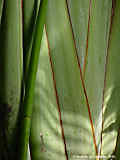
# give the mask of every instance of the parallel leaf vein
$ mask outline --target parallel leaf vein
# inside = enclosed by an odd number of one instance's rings
[[[74,44],[75,51],[77,59],[77,61],[79,68],[80,72],[80,76],[81,80],[84,93],[86,101],[87,108],[88,110],[89,118],[91,126],[93,139],[95,149],[96,153],[96,155],[98,155],[98,151],[96,141],[94,127],[92,119],[91,110],[90,112],[90,107],[87,94],[84,81],[83,77],[80,63],[77,51],[77,49],[74,33],[72,23],[71,17],[69,9],[68,2],[69,1],[65,0],[66,1],[66,5],[69,21],[72,34],[72,36]]]

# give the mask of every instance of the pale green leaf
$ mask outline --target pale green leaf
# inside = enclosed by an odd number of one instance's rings
[[[120,24],[119,20],[120,14],[120,4],[119,0],[102,0],[82,1],[62,0],[58,1],[54,0],[49,0],[45,31],[44,36],[39,63],[40,63],[36,85],[36,92],[34,105],[35,109],[33,114],[33,118],[31,134],[31,143],[32,149],[31,151],[34,155],[33,160],[43,159],[44,160],[48,159],[52,160],[57,159],[68,159],[72,160],[81,158],[81,156],[94,156],[94,158],[99,155],[106,156],[106,160],[109,159],[112,154],[118,159],[120,159],[120,151],[119,153],[120,142],[118,134],[120,123],[119,112],[120,104],[120,91],[119,87],[120,77],[119,71],[120,65],[119,53],[120,47]],[[60,130],[64,130],[64,135],[60,134]],[[62,120],[62,126],[61,124],[60,117]],[[41,138],[41,134],[45,142]],[[89,157],[85,159],[90,159]]]

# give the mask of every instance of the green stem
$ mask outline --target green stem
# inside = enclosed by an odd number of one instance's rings
[[[35,33],[34,38],[31,55],[30,63],[28,71],[28,74],[26,78],[25,91],[25,96],[22,108],[22,116],[20,122],[20,139],[18,153],[19,151],[17,159],[22,160],[26,160],[27,158],[28,147],[30,131],[31,123],[31,118],[33,107],[33,101],[34,89],[36,77],[37,70],[38,66],[38,62],[40,50],[41,41],[43,33],[44,23],[45,23],[45,19],[47,4],[47,0],[42,0],[40,6],[38,15],[35,29]]]

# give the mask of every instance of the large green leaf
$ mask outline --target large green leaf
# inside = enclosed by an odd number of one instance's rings
[[[97,1],[93,0],[92,3],[91,8],[90,25],[88,50],[88,54],[86,64],[86,69],[84,74],[85,76],[85,83],[90,104],[93,122],[95,129],[95,133],[96,137],[97,145],[100,151],[101,140],[102,120],[103,122],[102,114],[103,96],[105,79],[106,63],[106,59],[108,44],[109,34],[110,24],[111,10],[112,4],[109,0],[103,1],[105,0]],[[112,152],[111,148],[110,149]]]
[[[118,68],[120,67],[120,62],[119,64],[120,58],[119,54],[120,50],[120,38],[119,40],[120,34],[120,25],[119,21],[120,11],[120,1],[118,0],[116,0],[116,3],[113,3],[112,12],[111,23],[111,27],[109,35],[109,39],[108,54],[107,58],[106,75],[106,82],[104,98],[104,117],[103,136],[103,140],[102,153],[104,154],[109,153],[107,154],[111,154],[112,149],[113,149],[118,152],[116,156],[117,156],[116,159],[120,159],[120,150],[119,152],[120,145],[115,148],[117,141],[116,143],[116,139],[117,133],[119,137],[120,121],[120,82],[120,76]]]
[[[54,1],[54,3],[49,3],[49,15],[47,18],[47,22],[48,42],[50,46],[50,51],[49,49],[51,59],[52,59],[53,70],[55,77],[56,84],[58,95],[62,117],[65,137],[66,141],[68,156],[72,157],[73,156],[77,154],[93,154],[95,153],[91,127],[88,111],[88,107],[86,102],[86,98],[84,94],[83,85],[81,80],[81,76],[78,63],[78,60],[76,56],[75,44],[73,39],[72,30],[68,16],[67,5],[66,1],[63,0],[58,3],[58,2]],[[56,14],[54,15],[53,9],[54,10],[56,10]],[[50,15],[51,19],[48,19]],[[84,150],[84,149],[86,145],[86,150]],[[54,27],[54,30],[51,29]],[[91,148],[91,150],[88,149]]]
[[[39,63],[40,63],[36,85],[36,90],[31,135],[31,152],[33,160],[44,159],[42,160],[51,159],[71,159],[71,160],[83,158],[90,159],[90,156],[94,156],[101,155],[108,159],[112,154],[117,156],[116,159],[120,159],[119,151],[119,147],[120,142],[116,143],[119,139],[118,134],[120,124],[119,113],[120,100],[119,96],[120,92],[119,87],[119,77],[118,69],[120,65],[119,62],[120,24],[119,20],[120,12],[120,4],[119,0],[100,0],[84,1],[60,0],[62,1],[49,0],[45,31],[44,35]]]
[[[63,126],[60,126],[60,121],[57,126],[63,128],[64,125],[64,132],[65,137],[62,138],[65,139],[66,137],[67,151],[66,157],[71,156],[72,153],[75,152],[75,154],[79,153],[79,147],[82,154],[87,152],[84,149],[85,145],[89,155],[91,152],[89,149],[90,147],[93,153],[94,151],[94,147],[92,134],[91,127],[89,119],[88,111],[84,94],[80,77],[79,67],[77,61],[71,30],[67,12],[66,8],[66,4],[64,0],[57,2],[55,1],[49,2],[47,25],[48,38],[50,43],[50,48],[49,52],[50,52],[49,58],[52,57],[52,59],[53,71],[55,76],[54,83],[56,83],[58,97],[55,98],[60,99],[56,101],[58,102],[59,100],[59,106],[54,106],[54,109],[50,108],[49,108],[47,112],[51,109],[51,114],[55,114],[53,115],[56,116],[56,112],[52,111],[57,109],[57,107],[61,110],[62,117],[63,121]],[[47,137],[42,130],[38,129],[36,129],[33,123],[33,131],[35,134],[36,130],[40,135],[40,131],[42,133],[45,139],[46,143],[50,143],[51,145],[51,142],[47,142],[47,140],[48,139],[49,140],[51,136],[50,134],[46,140],[46,136]],[[58,154],[60,152],[59,147],[57,151],[55,148],[51,154],[51,155],[55,153],[56,151],[56,156],[58,156],[57,152]],[[46,92],[45,97],[50,99],[51,103],[53,103],[51,98],[46,96],[52,93],[47,94]],[[36,141],[41,138],[36,136]],[[41,103],[40,107],[46,107]],[[46,77],[48,73],[44,71],[46,75]],[[36,120],[37,118],[37,115],[35,113]],[[64,151],[66,147],[64,144]],[[39,120],[39,114],[41,114],[39,112],[38,117]],[[48,153],[50,152],[48,147]],[[53,140],[55,137],[54,136],[53,134]],[[45,85],[45,87],[47,83],[46,81]],[[60,136],[59,132],[58,137]],[[40,125],[38,122],[38,126]],[[44,156],[48,154],[46,152],[46,154]],[[36,123],[37,119],[35,122],[33,122]],[[84,105],[84,107],[81,106]],[[56,14],[53,13],[55,12]],[[84,120],[84,125],[83,123]]]
[[[47,159],[51,159],[55,160],[60,158],[61,160],[65,160],[64,151],[64,145],[62,140],[60,124],[59,123],[59,115],[57,107],[56,100],[52,78],[52,75],[51,68],[48,55],[48,49],[46,35],[44,31],[44,34],[42,42],[42,46],[39,60],[39,64],[35,91],[35,98],[33,115],[31,133],[30,142],[31,156],[32,160]]]

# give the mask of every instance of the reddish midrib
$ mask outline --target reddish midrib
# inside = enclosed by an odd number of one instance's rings
[[[77,61],[79,68],[80,72],[80,76],[82,84],[82,85],[84,92],[85,97],[87,106],[89,117],[91,126],[93,138],[94,148],[95,146],[96,155],[98,155],[98,151],[96,141],[94,128],[91,114],[90,107],[88,99],[86,90],[83,78],[81,67],[78,55],[77,50],[76,44],[75,40],[74,33],[72,25],[71,17],[70,14],[67,0],[66,0],[66,4],[68,15],[69,20],[72,34],[74,44],[77,60]]]
[[[111,36],[112,31],[113,21],[114,17],[115,9],[116,0],[112,0],[112,4],[111,15],[110,26],[109,33],[108,44],[107,49],[106,60],[105,67],[104,82],[103,94],[102,107],[102,124],[101,139],[101,143],[100,154],[101,156],[102,147],[102,143],[103,139],[102,136],[104,124],[103,113],[104,115],[103,111],[104,105],[104,97],[106,88],[106,84],[107,70],[108,61],[109,55],[109,51]]]
[[[48,34],[46,30],[46,26],[45,25],[45,29],[47,40],[48,49],[49,59],[51,67],[53,82],[55,92],[56,100],[57,105],[59,114],[59,118],[61,129],[62,137],[64,144],[64,148],[65,152],[66,160],[68,160],[68,157],[66,143],[65,138],[63,125],[61,113],[59,99],[57,90],[55,77],[54,72],[52,60],[50,53],[50,47],[48,39]]]
[[[87,60],[88,54],[88,42],[89,44],[88,40],[89,42],[89,38],[90,24],[90,18],[91,12],[90,14],[91,8],[91,0],[90,0],[89,9],[88,23],[88,29],[87,33],[86,46],[86,53],[84,58],[83,69],[83,79],[85,77],[85,73]]]

